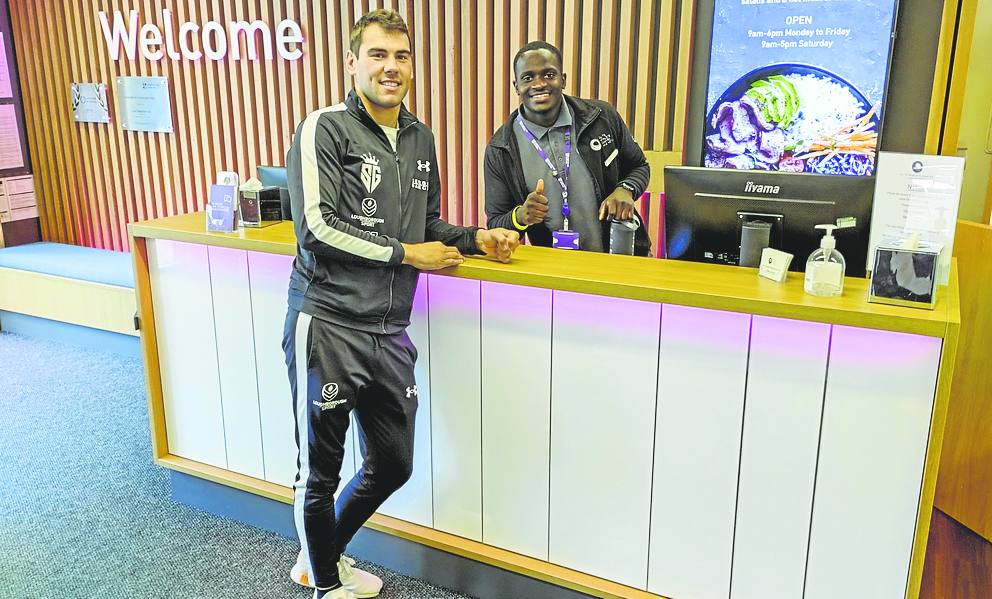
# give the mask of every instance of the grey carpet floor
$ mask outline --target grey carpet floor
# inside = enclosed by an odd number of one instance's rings
[[[115,598],[271,598],[304,599],[313,596],[287,579],[298,548],[296,541],[175,503],[171,500],[166,470],[152,464],[142,365],[138,360],[0,332],[0,598],[22,599]],[[365,561],[358,564],[386,580],[381,599],[460,599],[462,595],[384,570]]]

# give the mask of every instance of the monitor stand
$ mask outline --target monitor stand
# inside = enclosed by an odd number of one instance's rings
[[[759,267],[762,252],[766,247],[781,248],[781,242],[783,226],[783,216],[779,214],[756,213],[741,211],[737,212],[740,242],[739,246],[738,265],[749,267]]]

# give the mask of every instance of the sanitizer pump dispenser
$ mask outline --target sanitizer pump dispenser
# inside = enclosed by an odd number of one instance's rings
[[[811,295],[823,297],[836,297],[842,295],[846,265],[844,257],[836,249],[836,239],[832,236],[835,225],[816,225],[816,229],[824,229],[826,232],[821,241],[820,248],[814,251],[807,260],[805,272],[805,292]]]

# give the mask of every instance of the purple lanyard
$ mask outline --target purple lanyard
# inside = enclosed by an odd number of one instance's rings
[[[562,190],[562,210],[564,230],[568,230],[568,218],[570,213],[570,209],[568,203],[568,193],[567,186],[570,168],[571,134],[571,127],[567,127],[564,133],[564,167],[563,171],[559,171],[549,158],[547,152],[542,148],[533,134],[528,129],[519,113],[518,113],[516,121],[526,138],[532,145],[550,170],[551,174],[556,178],[560,185]]]

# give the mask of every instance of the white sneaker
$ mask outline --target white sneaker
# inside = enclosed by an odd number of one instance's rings
[[[356,599],[367,599],[378,596],[384,583],[380,578],[366,571],[353,567],[355,562],[352,558],[342,555],[338,563],[339,578],[344,588],[352,592]],[[313,588],[314,584],[309,574],[306,561],[301,550],[298,556],[297,561],[291,569],[290,578],[299,585]]]
[[[343,586],[326,593],[321,599],[355,599],[355,595]],[[315,588],[314,595],[314,599],[318,598],[318,592]]]
[[[297,560],[290,572],[290,577],[293,582],[302,586],[313,588],[315,586],[309,575],[308,567],[302,551],[302,549],[298,555]]]
[[[342,555],[338,563],[338,567],[339,577],[343,587],[351,591],[356,599],[368,599],[378,596],[383,585],[383,581],[378,577],[366,571],[353,567],[356,562],[352,558]]]

